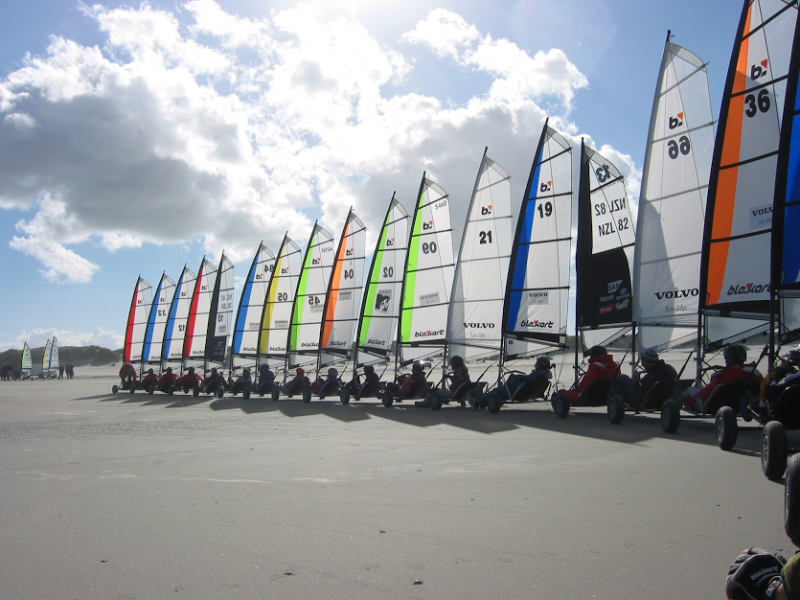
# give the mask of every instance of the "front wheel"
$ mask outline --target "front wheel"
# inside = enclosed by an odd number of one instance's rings
[[[342,405],[348,405],[350,400],[350,395],[348,391],[347,390],[343,390],[341,391],[340,392],[340,401]]]
[[[242,391],[242,395],[244,400],[246,400],[250,398],[251,393],[251,389],[248,384]]]
[[[794,455],[789,460],[786,472],[784,517],[785,532],[795,545],[800,545],[800,455]]]
[[[719,448],[725,451],[729,451],[735,446],[738,435],[738,427],[734,410],[728,406],[723,406],[717,413],[715,419],[715,429]]]
[[[661,422],[663,430],[667,433],[675,433],[679,427],[680,421],[680,409],[678,403],[673,399],[669,399],[662,405],[661,414]]]
[[[560,418],[566,418],[568,415],[570,407],[568,397],[564,394],[556,391],[551,398],[551,404],[556,415]]]
[[[120,389],[118,385],[113,385],[112,388],[112,394],[117,394],[119,390]]]
[[[782,423],[775,421],[771,421],[763,428],[761,439],[761,457],[762,471],[767,478],[773,481],[777,481],[783,476],[786,469],[788,454],[788,444],[786,431]]]
[[[221,399],[224,395],[224,389],[221,385],[220,387],[218,387],[215,393],[216,397]]]
[[[441,409],[443,404],[443,397],[437,392],[433,392],[431,399],[431,406],[432,410],[436,411]]]
[[[607,411],[608,420],[613,424],[618,424],[622,422],[625,414],[624,403],[621,397],[614,395],[608,400]]]
[[[311,400],[311,394],[310,390],[304,390],[302,396],[303,402],[308,404]]]
[[[382,397],[382,403],[384,407],[389,408],[393,405],[393,401],[394,401],[393,397],[390,392],[386,392]]]
[[[200,389],[199,385],[195,384],[193,388],[193,396],[195,397],[199,397],[200,393]]]
[[[486,400],[488,411],[493,414],[498,413],[503,404],[502,400],[498,394],[493,392],[487,396]]]

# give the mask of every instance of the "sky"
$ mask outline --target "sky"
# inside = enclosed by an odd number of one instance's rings
[[[234,261],[239,287],[261,240],[276,253],[285,231],[304,248],[316,219],[337,238],[351,205],[369,229],[368,248],[373,246],[393,191],[411,213],[423,171],[450,194],[454,227],[463,220],[484,148],[511,176],[514,205],[519,206],[545,118],[569,139],[594,146],[624,172],[632,201],[637,199],[655,83],[666,35],[707,61],[713,108],[717,116],[741,4],[727,0],[644,2],[640,0],[406,0],[399,2],[376,0],[154,0],[148,3],[4,0],[0,34],[0,254],[5,282],[0,308],[0,349],[42,346],[54,334],[62,345],[121,347],[133,288],[140,275],[155,286],[164,271],[176,281],[184,264],[196,271],[204,255],[216,263],[223,251]]]

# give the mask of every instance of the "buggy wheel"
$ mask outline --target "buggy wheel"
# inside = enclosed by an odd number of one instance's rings
[[[147,390],[146,390],[148,394],[153,395],[153,394],[155,390],[155,386],[151,384],[151,385],[148,386]]]
[[[569,413],[570,406],[569,405],[569,401],[566,395],[556,391],[551,397],[551,403],[554,411],[559,418],[566,418]]]
[[[800,511],[800,455],[793,455],[789,460],[786,472],[784,516],[785,532],[795,545],[800,545]]]
[[[680,421],[680,409],[678,403],[673,399],[668,399],[662,406],[660,418],[662,427],[665,433],[675,433],[679,427]]]
[[[136,385],[135,382],[132,382],[130,386],[129,392],[130,394],[134,394],[136,389]]]
[[[384,407],[389,408],[393,405],[393,397],[391,393],[387,391],[383,394],[382,399],[382,403]]]
[[[119,386],[115,385],[113,385],[112,388],[112,394],[117,394],[119,390]]]
[[[749,393],[744,393],[741,399],[740,410],[741,417],[744,421],[748,423],[753,420],[753,414],[750,405],[752,397]]]
[[[621,397],[614,395],[608,400],[607,411],[608,420],[613,424],[620,424],[624,418],[625,412],[624,403]]]
[[[273,388],[271,395],[273,401],[278,401],[280,397],[280,391],[276,389]]]
[[[167,390],[168,397],[173,395],[175,390],[175,386],[171,384]]]
[[[785,429],[782,423],[775,421],[771,421],[766,425],[762,431],[761,440],[761,459],[762,471],[767,478],[773,481],[779,480],[783,475],[786,469],[788,454],[788,443]]]
[[[487,407],[490,413],[494,414],[498,413],[503,404],[503,402],[499,395],[495,392],[493,392],[488,395],[486,399]]]
[[[303,390],[302,398],[304,403],[309,403],[311,400],[311,394],[310,390]]]
[[[216,391],[215,393],[216,397],[221,398],[223,398],[224,394],[224,388],[221,386],[219,386]]]
[[[200,389],[198,385],[196,383],[193,388],[193,396],[195,397],[199,397],[200,391]]]
[[[244,400],[250,399],[249,398],[251,394],[251,390],[248,383],[247,385],[246,383],[246,387],[243,389],[242,394]]]
[[[348,391],[343,389],[340,393],[340,401],[342,405],[348,405],[350,400],[350,395]]]
[[[440,410],[443,404],[443,400],[441,396],[438,392],[434,392],[431,396],[431,406],[432,410]]]
[[[718,445],[722,450],[727,451],[731,450],[735,445],[738,435],[738,426],[736,420],[736,416],[733,409],[728,406],[723,406],[718,411],[715,418],[715,428]]]

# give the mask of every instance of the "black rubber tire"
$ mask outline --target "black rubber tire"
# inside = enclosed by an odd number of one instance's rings
[[[243,388],[242,395],[244,400],[248,400],[250,398],[251,394],[251,390],[248,384],[244,389]]]
[[[750,403],[752,396],[748,393],[742,396],[740,408],[740,414],[743,420],[748,423],[753,420],[753,414],[750,408]]]
[[[715,431],[719,448],[725,451],[729,451],[735,446],[738,435],[738,427],[734,410],[728,406],[723,406],[718,411],[715,418]]]
[[[167,392],[168,396],[173,396],[175,389],[176,388],[172,385],[168,388]]]
[[[613,424],[619,424],[623,421],[625,414],[625,410],[624,403],[621,397],[614,395],[609,400],[607,406],[607,414],[609,421]]]
[[[565,418],[568,416],[570,407],[568,398],[564,393],[555,392],[551,398],[551,403],[554,411],[559,418]]]
[[[767,478],[772,481],[777,481],[782,478],[786,469],[788,457],[788,442],[785,428],[782,423],[776,421],[772,421],[766,424],[762,431],[761,440],[761,459],[762,471]]]
[[[273,389],[271,393],[272,400],[274,401],[278,401],[280,397],[280,391],[276,389]]]
[[[388,408],[392,407],[393,403],[394,400],[392,394],[387,392],[387,393],[383,394],[382,399],[382,403],[384,407]]]
[[[678,430],[680,423],[680,408],[678,402],[673,399],[669,399],[662,405],[660,418],[662,427],[665,433],[674,433]]]
[[[432,410],[437,411],[441,409],[443,404],[443,400],[441,396],[438,392],[433,392],[431,396],[431,406]]]
[[[151,386],[148,386],[147,390],[146,390],[148,394],[153,395],[153,394],[155,390],[154,386],[150,385]]]
[[[200,393],[200,389],[198,385],[195,385],[193,388],[193,396],[195,397],[199,397]]]
[[[112,394],[117,394],[120,388],[116,385],[113,385],[112,388]]]
[[[224,390],[221,386],[219,387],[218,387],[215,393],[216,397],[221,399],[224,395]]]
[[[131,383],[131,385],[129,391],[130,394],[134,394],[136,389],[136,385],[135,383]]]
[[[348,405],[350,401],[350,396],[349,392],[345,390],[341,390],[340,393],[340,401],[342,405]]]
[[[308,404],[311,400],[311,394],[310,390],[304,390],[302,396],[303,402]]]
[[[498,413],[502,406],[503,402],[499,395],[494,391],[487,396],[486,400],[487,404],[487,408],[490,413],[494,414]]]
[[[795,454],[789,459],[786,471],[785,488],[784,521],[785,533],[795,545],[800,545],[800,454]]]

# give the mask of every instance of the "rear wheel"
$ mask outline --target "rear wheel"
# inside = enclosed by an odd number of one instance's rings
[[[382,399],[382,403],[386,408],[390,408],[393,404],[393,399],[394,401],[392,394],[388,392],[387,392],[383,394]]]
[[[728,406],[723,406],[717,413],[715,419],[715,428],[718,445],[722,450],[727,451],[731,450],[735,446],[738,435],[738,426],[736,420],[736,416],[733,409]]]
[[[608,402],[607,409],[607,414],[609,421],[613,424],[620,424],[624,418],[625,412],[623,399],[616,395],[612,395]]]
[[[311,400],[311,394],[310,390],[304,390],[302,396],[303,402],[308,404]]]
[[[120,389],[118,385],[113,385],[112,388],[112,394],[117,394],[119,390]]]
[[[783,476],[786,469],[788,454],[788,445],[786,432],[784,426],[779,421],[771,421],[763,428],[761,439],[761,459],[762,471],[767,478],[773,481],[777,481]]]
[[[490,413],[494,414],[498,413],[503,404],[501,397],[495,392],[493,392],[488,395],[486,399],[487,407]]]
[[[278,401],[280,397],[280,393],[279,390],[275,389],[273,389],[271,393],[272,400],[274,401]]]
[[[675,433],[679,427],[680,421],[680,409],[678,403],[673,399],[669,399],[662,405],[661,414],[661,423],[663,430],[667,433]]]
[[[433,392],[431,399],[431,406],[432,410],[441,410],[443,403],[443,397],[437,392]]]
[[[251,394],[251,390],[249,384],[246,384],[246,387],[242,390],[243,399],[248,400]]]
[[[785,532],[795,545],[800,545],[800,455],[795,454],[788,460],[788,467],[786,471],[785,496],[784,518],[785,526]]]
[[[568,397],[564,394],[556,391],[551,398],[551,403],[554,411],[559,418],[566,418],[569,412],[570,407]]]
[[[341,404],[346,405],[348,405],[350,400],[350,395],[348,391],[346,390],[341,390],[340,393],[340,400]]]
[[[221,385],[220,387],[218,387],[215,393],[215,395],[219,398],[223,398],[224,394],[224,389]]]
[[[193,396],[195,397],[199,397],[200,391],[199,385],[195,384],[193,387]]]

